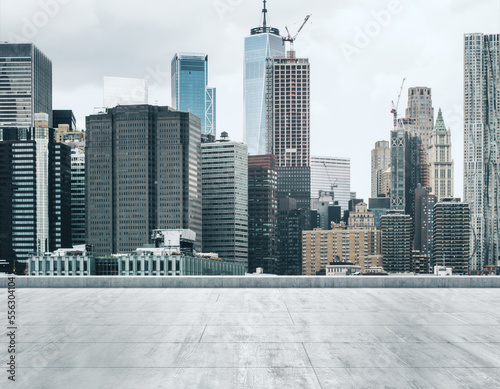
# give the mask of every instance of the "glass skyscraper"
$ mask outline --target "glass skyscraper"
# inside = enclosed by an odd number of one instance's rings
[[[285,57],[285,47],[279,33],[279,29],[266,26],[266,16],[267,10],[264,6],[263,13],[263,26],[251,29],[251,35],[245,38],[244,71],[244,141],[248,146],[248,151],[250,155],[264,155],[273,153],[272,142],[272,134],[269,133],[268,118],[273,113],[268,113],[266,109],[266,60],[275,57]]]
[[[216,108],[215,104],[216,88],[207,88],[208,82],[208,55],[204,54],[190,53],[176,53],[171,62],[171,96],[173,108],[182,112],[188,112],[200,118],[201,122],[201,134],[210,134],[216,137],[215,118],[215,114]]]
[[[8,127],[23,128],[29,128],[34,126],[34,113],[44,112],[49,115],[48,126],[52,127],[52,63],[35,45],[28,43],[0,43],[0,129]]]

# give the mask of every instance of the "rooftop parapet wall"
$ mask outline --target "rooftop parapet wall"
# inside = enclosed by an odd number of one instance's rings
[[[122,277],[118,276],[93,276],[79,277],[75,276],[39,277],[20,276],[15,279],[15,288],[500,288],[500,276],[454,276],[444,277],[426,276],[422,277],[416,276],[369,276],[364,277],[350,276],[323,277],[313,276],[187,276],[165,277],[133,276]],[[0,288],[7,288],[8,281],[6,276],[0,276]]]

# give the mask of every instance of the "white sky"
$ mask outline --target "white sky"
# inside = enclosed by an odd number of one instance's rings
[[[295,42],[296,56],[309,58],[311,65],[311,154],[351,157],[351,190],[366,200],[370,195],[370,152],[377,140],[388,140],[392,124],[391,101],[396,99],[403,77],[407,78],[398,111],[404,115],[408,86],[426,86],[431,88],[435,113],[442,108],[446,126],[451,128],[455,166],[455,195],[462,198],[463,152],[463,34],[473,32],[500,33],[500,0],[311,0],[268,0],[269,24],[284,34],[286,25],[294,35],[307,14],[313,14]],[[85,116],[93,113],[94,108],[102,105],[102,76],[149,78],[149,102],[170,106],[170,62],[176,51],[206,52],[209,56],[209,85],[217,88],[217,132],[228,131],[232,140],[243,140],[243,41],[251,28],[261,25],[261,0],[141,0],[0,0],[0,41],[32,41],[53,61],[53,109],[73,109],[79,129],[85,127]]]

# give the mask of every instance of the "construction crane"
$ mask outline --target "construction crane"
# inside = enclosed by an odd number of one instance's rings
[[[292,37],[287,27],[285,26],[288,36],[286,37],[282,37],[282,41],[285,42],[290,42],[290,52],[293,53],[294,51],[294,42],[296,39],[298,35],[308,20],[311,16],[311,14],[310,14],[305,17],[304,21],[298,30],[296,34]]]
[[[334,189],[338,187],[337,183],[338,179],[335,179],[335,181],[333,181],[328,170],[328,168],[325,162],[323,160],[323,166],[325,167],[325,171],[327,175],[328,180],[331,184],[330,189],[330,191],[326,191],[322,190],[319,191],[319,197],[321,197],[323,195],[331,195],[333,199],[334,197]]]
[[[392,102],[392,108],[391,112],[393,115],[394,119],[394,130],[397,130],[397,111],[399,104],[401,95],[406,78],[403,78],[403,79],[398,96],[397,102],[395,105],[393,100]]]

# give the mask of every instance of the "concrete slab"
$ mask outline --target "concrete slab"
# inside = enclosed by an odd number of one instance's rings
[[[17,382],[11,386],[4,371],[0,387],[44,389],[93,388],[359,388],[500,388],[500,295],[496,289],[380,289],[242,288],[183,289],[81,288],[23,288],[17,290]],[[0,355],[7,355],[7,327],[0,328]],[[0,293],[0,306],[6,306],[7,294],[3,288]]]

